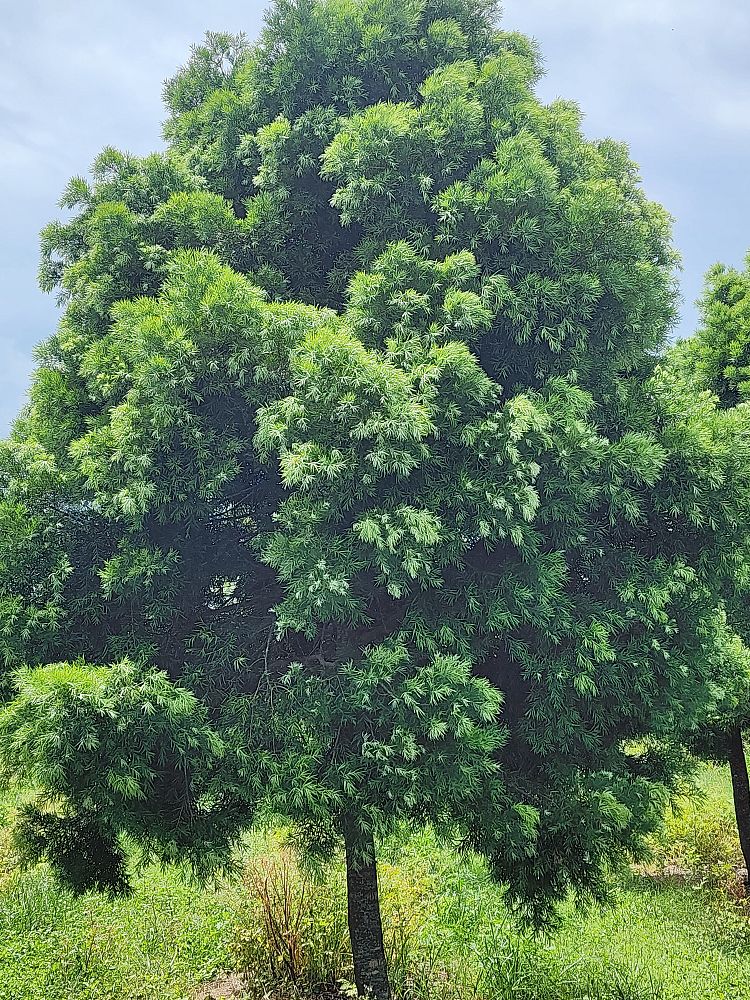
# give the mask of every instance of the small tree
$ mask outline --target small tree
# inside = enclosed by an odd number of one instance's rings
[[[699,383],[717,396],[720,406],[727,408],[747,401],[750,396],[750,253],[743,271],[717,264],[707,272],[703,296],[698,302],[701,312],[701,325],[695,336],[681,342],[673,349],[675,357],[684,365],[686,372],[698,379]]]
[[[95,162],[92,181],[73,180],[63,201],[79,214],[43,234],[42,277],[68,304],[59,330],[42,349],[29,406],[1,451],[0,638],[17,692],[0,717],[0,752],[5,772],[39,791],[20,828],[32,855],[46,854],[71,885],[124,884],[123,834],[165,859],[188,858],[199,869],[218,863],[263,809],[291,818],[308,850],[345,845],[354,972],[360,991],[389,996],[377,893],[376,842],[400,821],[437,824],[484,853],[514,902],[541,921],[570,890],[600,898],[608,868],[641,851],[679,772],[658,746],[678,725],[701,718],[712,699],[710,655],[727,630],[717,609],[722,583],[745,559],[746,446],[707,397],[695,397],[654,361],[674,312],[673,254],[664,210],[646,200],[623,146],[584,140],[574,105],[543,105],[532,94],[539,63],[528,40],[495,30],[492,8],[462,0],[409,4],[300,2],[275,4],[259,44],[214,34],[166,89],[168,152],[140,160],[108,150]],[[722,496],[729,475],[739,489]]]
[[[750,260],[749,256],[746,270],[739,271],[717,264],[707,274],[704,293],[700,301],[702,323],[694,337],[676,344],[670,353],[669,363],[689,385],[709,391],[725,414],[725,421],[738,420],[727,438],[740,448],[737,434],[744,425],[750,397]],[[719,693],[718,703],[712,707],[705,722],[688,737],[691,749],[701,757],[729,764],[739,839],[747,872],[750,872],[750,783],[744,745],[744,734],[750,720],[750,657],[745,644],[750,638],[750,618],[748,614],[748,580],[746,566],[740,560],[734,573],[725,578],[723,605],[731,627],[738,633],[727,638],[716,661],[716,681]],[[742,488],[729,482],[726,487],[735,491]]]
[[[729,765],[733,795],[734,808],[740,845],[745,864],[745,887],[747,892],[750,867],[750,783],[744,745],[744,734],[750,721],[750,653],[738,636],[729,634],[717,664],[717,680],[719,684],[719,698],[701,725],[688,736],[688,744],[692,752],[704,759]]]

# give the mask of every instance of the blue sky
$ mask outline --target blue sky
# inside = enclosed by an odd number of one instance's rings
[[[700,291],[703,273],[716,259],[739,266],[750,243],[750,2],[742,0],[505,0],[503,26],[533,35],[542,47],[547,73],[538,90],[545,101],[559,96],[578,101],[585,114],[585,129],[592,138],[609,135],[627,142],[641,167],[646,191],[674,214],[676,243],[683,256],[681,333],[686,334],[695,326],[694,301]],[[99,150],[109,144],[141,155],[160,146],[161,84],[186,59],[190,44],[200,39],[206,29],[259,32],[263,4],[196,0],[29,0],[4,6],[0,31],[0,433],[4,433],[23,400],[33,362],[32,350],[56,325],[55,301],[36,288],[38,231],[57,214],[56,203],[69,176],[84,172]]]

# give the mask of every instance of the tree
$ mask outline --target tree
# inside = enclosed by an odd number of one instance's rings
[[[743,272],[717,264],[707,273],[704,293],[700,301],[702,324],[694,336],[677,344],[671,349],[668,364],[695,391],[696,386],[711,394],[723,417],[731,447],[742,448],[742,437],[747,418],[750,365],[750,256]],[[750,782],[744,745],[744,734],[750,722],[750,654],[746,645],[750,640],[750,619],[748,615],[748,581],[746,566],[740,561],[735,572],[726,576],[722,603],[731,631],[716,662],[716,682],[719,698],[697,730],[687,733],[688,744],[699,757],[729,763],[738,833],[746,870],[750,874]],[[724,487],[736,494],[742,487],[730,481]]]
[[[750,653],[740,637],[729,633],[723,653],[716,665],[720,696],[703,722],[687,736],[689,749],[702,759],[729,765],[739,842],[746,869],[744,890],[748,891],[748,873],[750,869],[750,783],[744,745],[744,734],[750,722]]]
[[[718,397],[720,405],[725,408],[747,401],[750,394],[750,253],[743,271],[717,264],[707,272],[703,296],[698,302],[701,312],[701,326],[695,335],[675,346],[674,355],[692,376]]]
[[[140,160],[108,149],[94,164],[92,181],[71,181],[64,204],[79,213],[43,234],[42,282],[58,289],[67,307],[58,331],[42,349],[30,401],[1,452],[0,634],[17,693],[0,716],[0,753],[5,773],[39,790],[20,827],[31,856],[46,855],[70,884],[123,887],[125,834],[164,860],[186,858],[201,870],[220,861],[263,810],[291,819],[308,851],[345,845],[352,947],[358,989],[389,997],[377,894],[376,841],[400,822],[436,824],[483,853],[519,907],[541,922],[568,892],[602,898],[608,869],[641,852],[681,769],[659,746],[679,724],[701,719],[713,697],[711,662],[727,631],[718,606],[723,578],[738,572],[748,548],[742,513],[747,447],[726,445],[726,418],[655,362],[674,312],[673,253],[666,213],[645,198],[624,147],[584,140],[576,106],[534,98],[539,59],[527,39],[495,29],[493,7],[467,0],[345,4],[301,0],[275,3],[259,43],[213,34],[166,88],[168,152]],[[723,496],[730,474],[741,489]]]

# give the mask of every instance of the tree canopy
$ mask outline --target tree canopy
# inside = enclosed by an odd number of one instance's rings
[[[401,2],[282,0],[273,5],[259,41],[212,33],[165,88],[167,150],[141,159],[109,149],[63,195],[72,216],[43,232],[41,280],[66,306],[58,331],[41,347],[30,401],[0,453],[0,648],[15,695],[0,715],[2,768],[39,791],[24,820],[27,840],[80,886],[74,839],[107,856],[117,888],[126,877],[119,841],[125,833],[161,857],[208,867],[226,857],[242,831],[268,811],[291,819],[308,849],[331,850],[343,836],[349,864],[350,918],[358,987],[388,995],[372,895],[376,840],[401,822],[432,823],[483,853],[517,904],[542,921],[570,888],[600,898],[608,869],[641,849],[681,771],[679,761],[659,747],[680,726],[702,718],[715,699],[712,666],[727,642],[721,587],[744,570],[747,457],[744,410],[724,411],[658,360],[675,313],[674,253],[667,213],[644,196],[636,168],[621,143],[586,140],[575,104],[537,100],[540,61],[531,41],[496,28],[494,7],[469,0]]]

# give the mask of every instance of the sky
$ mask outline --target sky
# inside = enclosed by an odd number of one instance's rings
[[[695,304],[706,269],[717,260],[739,267],[750,244],[750,3],[745,0],[505,0],[502,27],[532,35],[540,44],[547,72],[537,91],[545,102],[558,97],[575,100],[585,112],[584,129],[591,138],[610,136],[627,142],[641,170],[647,195],[663,203],[675,219],[675,242],[682,255],[682,316],[676,335],[688,335],[698,322]],[[190,46],[208,30],[244,31],[253,38],[262,24],[264,3],[221,0],[53,0],[0,1],[0,435],[23,403],[33,362],[33,347],[55,330],[58,313],[54,299],[37,289],[38,232],[58,214],[57,203],[69,176],[85,173],[97,153],[108,144],[141,155],[161,147],[161,85],[188,56]]]

